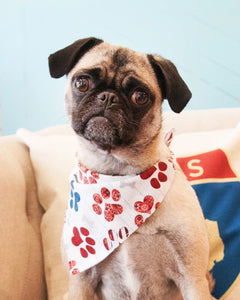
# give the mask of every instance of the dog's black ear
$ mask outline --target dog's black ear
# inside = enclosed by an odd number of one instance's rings
[[[159,86],[162,92],[163,99],[167,99],[172,110],[177,113],[181,112],[184,108],[190,99],[192,95],[188,87],[179,74],[175,66],[172,62],[161,57],[156,55],[148,55],[148,58],[157,78]]]
[[[49,63],[49,65],[50,75],[54,78],[59,78],[69,73],[70,71],[75,65],[82,56],[89,50],[95,46],[103,42],[103,40],[92,37],[89,38],[81,39],[68,46],[67,47],[56,52],[50,55],[48,59]]]

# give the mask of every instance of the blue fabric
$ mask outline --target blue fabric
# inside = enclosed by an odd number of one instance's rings
[[[206,183],[192,185],[198,196],[205,218],[212,221],[216,221],[218,224],[220,236],[224,244],[224,257],[222,261],[216,262],[212,270],[213,276],[216,282],[213,295],[218,299],[225,294],[228,289],[230,288],[240,272],[240,182],[228,182]]]

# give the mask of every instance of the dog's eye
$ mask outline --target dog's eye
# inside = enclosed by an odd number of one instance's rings
[[[136,89],[138,90],[135,90],[131,97],[131,99],[133,103],[138,105],[142,105],[146,104],[149,100],[149,94],[144,91],[140,89]]]
[[[89,78],[83,77],[81,77],[77,79],[75,83],[76,88],[81,92],[85,92],[89,90],[91,85],[91,82]]]

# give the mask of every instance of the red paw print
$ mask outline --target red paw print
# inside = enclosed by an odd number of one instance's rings
[[[155,177],[150,180],[150,184],[151,184],[153,188],[158,189],[161,187],[161,182],[166,182],[168,178],[167,179],[167,175],[163,173],[163,172],[167,170],[168,167],[166,163],[164,162],[159,162],[158,165],[159,173],[158,171],[157,178]],[[157,169],[154,165],[153,167],[152,167],[146,171],[140,174],[141,179],[145,180],[149,178],[154,174]]]
[[[111,197],[114,202],[119,201],[121,197],[121,194],[117,189],[113,189],[111,193],[110,192],[107,188],[103,187],[101,190],[101,194],[95,193],[93,196],[93,198],[96,203],[95,205],[95,202],[92,206],[93,209],[96,214],[100,215],[102,214],[102,210],[101,205],[102,204],[104,200],[107,200]],[[123,208],[120,204],[106,203],[105,202],[104,212],[104,216],[107,221],[110,222],[114,220],[115,215],[119,215],[123,212]]]
[[[77,269],[79,268],[74,268],[76,264],[76,261],[72,260],[73,261],[69,261],[69,270],[73,270],[71,272],[73,275],[81,272]]]
[[[108,233],[108,237],[104,238],[103,241],[104,246],[107,250],[111,250],[113,246],[113,242],[115,242],[119,243],[119,245],[129,236],[129,232],[128,228],[124,226],[125,227],[121,227],[118,231],[113,230],[109,230]]]
[[[143,224],[144,220],[143,216],[141,215],[137,215],[135,218],[135,224],[139,227]]]
[[[149,213],[149,214],[151,213],[151,209],[154,203],[154,198],[152,196],[148,195],[146,196],[145,196],[143,201],[142,202],[140,201],[135,202],[134,207],[137,212],[145,213]]]
[[[83,227],[80,227],[80,231],[75,227],[73,227],[73,236],[71,240],[73,245],[77,247],[81,245],[80,249],[80,253],[83,258],[87,258],[89,253],[94,255],[96,252],[94,248],[92,246],[96,245],[95,244],[95,240],[90,237],[88,237],[89,235],[89,230]],[[82,245],[80,244],[84,244]]]
[[[152,196],[148,195],[146,196],[145,196],[142,202],[140,201],[135,202],[134,207],[136,211],[142,213],[146,213],[151,214],[151,210],[154,204],[154,199]],[[135,224],[139,227],[143,224],[144,220],[143,216],[141,215],[137,215],[135,218]],[[155,209],[157,209],[160,204],[160,202],[157,202],[155,205]]]
[[[93,184],[97,183],[97,179],[99,179],[99,174],[96,173],[91,171],[92,172],[88,171],[90,170],[88,169],[83,166],[79,164],[79,179],[83,182],[81,183],[88,184]]]

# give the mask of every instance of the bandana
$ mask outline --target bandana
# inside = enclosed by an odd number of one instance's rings
[[[173,158],[162,160],[141,174],[128,176],[118,176],[104,175],[93,172],[78,164],[70,176],[71,191],[63,230],[63,240],[68,260],[70,274],[76,274],[86,270],[101,262],[119,246],[151,216],[162,202],[172,183],[175,172]],[[168,136],[168,140],[172,139]]]

